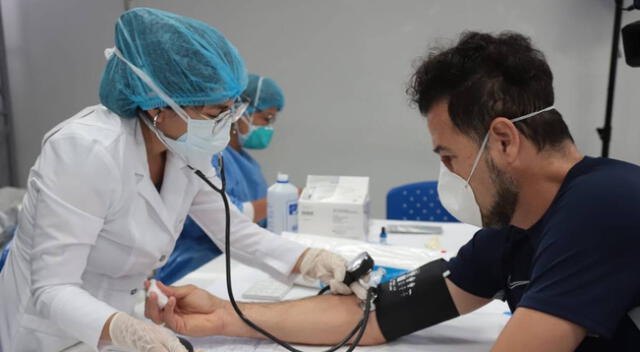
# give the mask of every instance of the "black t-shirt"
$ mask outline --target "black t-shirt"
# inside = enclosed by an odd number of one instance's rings
[[[570,170],[554,200],[542,218],[527,231],[513,226],[503,229],[482,229],[449,262],[449,279],[465,291],[486,298],[498,297],[507,301],[512,311],[519,307],[534,309],[572,322],[587,329],[588,335],[576,351],[640,351],[640,330],[626,313],[640,305],[640,167],[617,160],[586,157]]]

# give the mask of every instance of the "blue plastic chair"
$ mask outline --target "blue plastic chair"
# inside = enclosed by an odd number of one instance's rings
[[[10,226],[3,231],[0,235],[0,239],[2,239],[0,250],[0,273],[4,265],[9,254],[9,252],[13,239],[16,230],[16,226]]]
[[[0,272],[1,272],[4,265],[9,254],[10,246],[11,248],[12,241],[10,241],[0,253]]]
[[[387,219],[402,220],[430,221],[445,222],[460,222],[455,218],[441,205],[437,191],[437,181],[426,181],[402,185],[391,189],[387,194]]]

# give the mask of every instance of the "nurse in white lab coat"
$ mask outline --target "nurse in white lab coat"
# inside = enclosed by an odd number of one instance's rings
[[[211,155],[227,145],[219,133],[229,135],[228,125],[237,113],[233,103],[246,84],[245,68],[235,48],[215,30],[204,23],[157,10],[138,8],[123,14],[116,25],[116,54],[110,57],[101,85],[100,93],[102,105],[89,107],[57,126],[44,137],[41,153],[31,171],[17,231],[9,257],[0,275],[0,351],[58,351],[82,342],[95,349],[103,342],[141,351],[183,351],[174,336],[159,326],[131,317],[137,292],[151,271],[166,263],[188,213],[200,225],[220,248],[224,248],[225,211],[221,197],[194,174],[191,167],[199,168],[214,184],[221,185],[210,163]],[[233,257],[282,278],[297,272],[329,282],[335,291],[347,294],[349,289],[338,283],[344,276],[344,260],[335,254],[302,246],[265,231],[232,206],[230,221]],[[196,127],[209,124],[212,119],[218,121],[214,129],[203,132]]]

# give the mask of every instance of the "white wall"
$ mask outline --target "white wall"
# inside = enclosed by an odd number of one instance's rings
[[[277,171],[289,172],[296,184],[303,185],[307,174],[371,175],[374,216],[384,216],[385,192],[393,186],[409,182],[437,178],[438,161],[432,152],[425,120],[409,107],[404,91],[414,63],[434,41],[446,44],[464,29],[491,31],[509,29],[526,33],[545,52],[555,74],[557,106],[564,115],[579,146],[585,154],[600,155],[600,143],[595,130],[603,120],[611,38],[613,0],[497,0],[485,1],[463,0],[323,0],[234,0],[133,0],[133,6],[151,6],[204,20],[221,30],[240,50],[250,71],[267,75],[277,80],[286,92],[287,104],[276,126],[277,131],[272,145],[268,150],[254,153],[271,182]],[[113,24],[122,5],[120,1],[95,1],[90,5],[81,0],[60,0],[42,9],[45,0],[10,0],[26,11],[18,17],[25,19],[20,28],[25,37],[14,42],[19,52],[19,71],[12,70],[12,78],[20,73],[22,89],[13,89],[18,141],[20,174],[23,179],[37,154],[41,135],[55,123],[96,100],[97,84],[103,65],[102,48],[111,45]],[[639,141],[640,121],[636,116],[640,103],[631,88],[637,87],[640,71],[628,68],[621,59],[615,110],[611,156],[640,163]],[[628,19],[640,19],[639,13],[625,14]]]

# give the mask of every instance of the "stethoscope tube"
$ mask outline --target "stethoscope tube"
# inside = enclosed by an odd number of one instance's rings
[[[286,342],[279,339],[253,322],[243,314],[235,299],[232,287],[230,263],[231,258],[230,233],[230,207],[228,198],[225,192],[226,188],[226,183],[224,171],[224,162],[221,154],[219,157],[220,174],[221,182],[221,188],[214,185],[200,170],[190,167],[194,172],[201,179],[222,197],[225,210],[225,252],[226,280],[227,290],[230,302],[234,310],[244,323],[274,342],[286,349],[293,352],[304,352],[295,348]],[[374,288],[369,288],[367,295],[362,318],[345,338],[337,344],[323,352],[334,352],[347,344],[354,335],[356,336],[350,347],[345,351],[349,352],[354,350],[363,336],[368,322],[369,315],[371,311],[371,303],[374,293]],[[322,294],[327,290],[327,286],[319,292]]]

